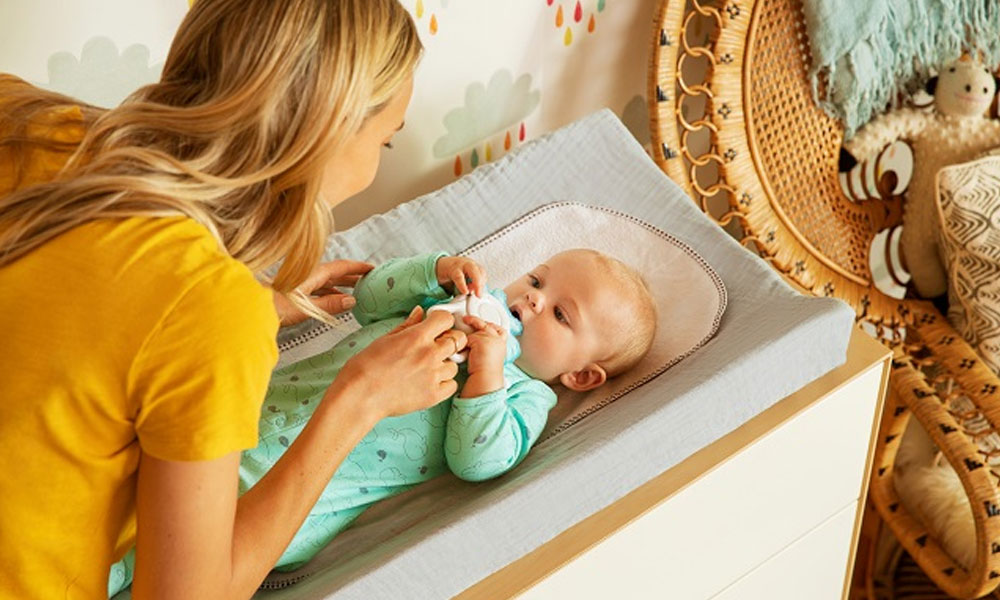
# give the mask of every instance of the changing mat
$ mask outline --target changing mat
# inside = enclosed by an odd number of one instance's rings
[[[626,214],[600,207],[564,202],[544,206],[524,216],[461,253],[475,259],[484,266],[493,287],[503,287],[555,253],[572,248],[590,248],[623,261],[641,273],[649,286],[657,308],[657,334],[647,355],[633,368],[594,391],[577,394],[558,385],[559,404],[550,412],[541,441],[560,432],[639,386],[651,380],[705,344],[718,329],[727,301],[725,288],[720,277],[694,250],[671,235]],[[329,348],[359,326],[350,314],[344,314],[337,327],[321,327],[284,343],[281,364],[306,358]]]
[[[264,585],[280,589],[258,591],[259,598],[443,598],[452,596],[528,552],[736,428],[783,397],[844,362],[854,314],[846,304],[833,299],[804,297],[794,291],[769,267],[717,227],[654,164],[612,112],[602,111],[528,144],[440,190],[407,203],[331,238],[326,256],[376,261],[433,249],[470,253],[486,261],[490,236],[526,215],[573,214],[578,227],[595,226],[588,244],[618,255],[621,248],[641,246],[642,238],[612,236],[601,218],[635,219],[635,226],[663,231],[704,258],[724,284],[729,303],[720,295],[718,332],[695,353],[652,380],[645,361],[632,374],[648,382],[625,389],[600,389],[615,402],[590,402],[564,395],[550,417],[549,430],[519,467],[495,480],[473,485],[445,475],[372,508],[299,572],[271,576]],[[306,324],[280,332],[281,365],[325,350],[350,327],[347,319],[341,328]],[[550,253],[549,232],[543,231],[519,240],[516,254],[532,264]],[[680,308],[686,302],[684,285],[676,285],[670,292]],[[492,282],[503,281],[502,272],[488,268]],[[508,260],[513,273],[524,268]]]

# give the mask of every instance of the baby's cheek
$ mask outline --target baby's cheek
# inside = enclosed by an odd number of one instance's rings
[[[531,365],[538,377],[548,380],[561,374],[563,370],[561,363],[568,349],[565,345],[565,341],[551,332],[537,332],[531,341],[527,363]]]
[[[539,370],[538,358],[540,354],[538,350],[536,340],[531,336],[526,334],[519,339],[520,347],[520,355],[516,362],[518,366],[530,375],[537,378],[545,376]]]

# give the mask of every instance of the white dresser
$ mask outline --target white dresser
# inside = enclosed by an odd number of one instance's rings
[[[731,433],[532,552],[462,592],[458,599],[519,597],[524,600],[664,598],[682,600],[834,600],[846,597],[871,465],[871,456],[887,382],[890,352],[858,329],[852,337],[846,364],[787,397]]]

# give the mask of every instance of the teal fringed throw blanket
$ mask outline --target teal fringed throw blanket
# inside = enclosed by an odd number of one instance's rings
[[[981,52],[983,62],[993,69],[1000,63],[1000,0],[804,0],[804,10],[812,54],[810,76],[817,101],[824,110],[844,123],[846,137],[850,137],[861,125],[896,102],[897,92],[914,90],[929,74],[929,70],[959,57],[963,51]],[[820,76],[827,82],[826,92],[820,97],[818,87]]]

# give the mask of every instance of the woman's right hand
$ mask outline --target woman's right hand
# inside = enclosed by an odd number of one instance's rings
[[[467,339],[465,333],[453,329],[454,317],[445,311],[433,311],[425,320],[423,308],[416,307],[399,327],[372,342],[369,346],[347,361],[328,390],[327,395],[336,394],[342,390],[351,390],[353,396],[366,404],[374,419],[404,414],[431,407],[452,396],[458,390],[455,378],[459,367],[449,357],[466,347]]]

